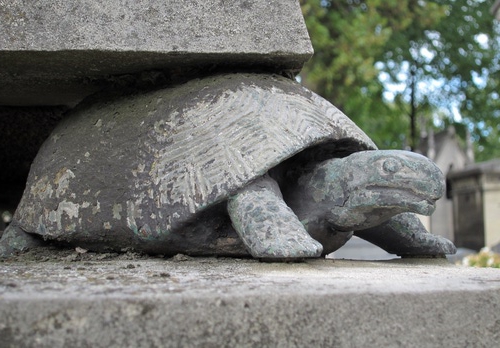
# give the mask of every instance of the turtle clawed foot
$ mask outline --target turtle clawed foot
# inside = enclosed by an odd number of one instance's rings
[[[441,236],[431,234],[430,232],[425,234],[416,234],[414,237],[414,242],[418,247],[403,249],[402,247],[401,250],[396,252],[397,255],[404,258],[425,257],[445,257],[445,255],[452,255],[456,253],[456,248],[454,244],[449,240]]]
[[[316,258],[321,256],[323,249],[322,245],[318,242],[310,237],[306,238],[297,238],[299,233],[292,231],[288,231],[288,232],[296,235],[292,237],[283,236],[280,230],[276,230],[275,233],[270,232],[268,235],[271,239],[260,240],[253,244],[249,249],[253,257],[268,261],[276,261],[280,260],[287,261],[292,261],[307,258]]]
[[[355,231],[354,235],[366,240],[380,247],[390,253],[405,257],[444,257],[448,254],[456,254],[456,248],[454,244],[446,238],[429,233],[414,213],[404,213],[395,216],[383,224],[365,230]]]
[[[0,258],[6,258],[19,253],[27,251],[29,249],[41,246],[43,245],[43,241],[25,232],[19,227],[14,224],[10,224],[5,230],[0,240]]]
[[[320,257],[323,251],[322,245],[310,236],[295,214],[282,199],[277,183],[268,176],[265,176],[229,200],[228,205],[228,212],[231,218],[233,226],[249,252],[253,257],[270,261],[290,261],[298,259]]]

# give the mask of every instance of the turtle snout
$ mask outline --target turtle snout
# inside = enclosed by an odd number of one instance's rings
[[[429,170],[428,178],[427,182],[428,190],[428,198],[434,201],[436,201],[444,195],[446,187],[445,179],[443,174],[439,168],[433,163],[431,163],[431,170]]]
[[[413,187],[414,192],[432,202],[434,202],[442,197],[445,192],[445,179],[443,173],[433,161],[422,155],[410,152],[392,151],[392,153],[395,153],[400,156],[404,163],[401,167],[401,178],[408,180],[409,187]]]
[[[432,191],[431,194],[431,199],[436,200],[440,199],[443,195],[444,195],[446,186],[445,181],[443,176],[441,179],[442,180],[438,180],[438,183]]]
[[[412,192],[416,195],[411,199],[410,199],[403,205],[410,209],[409,211],[419,214],[429,216],[433,213],[436,207],[436,201],[442,197],[444,193],[445,188],[445,184],[442,178],[433,177],[426,180],[421,180],[418,185],[415,185],[415,190]]]
[[[445,192],[445,180],[443,174],[436,164],[426,157],[419,154],[403,151],[391,150],[379,153],[385,154],[384,161],[379,168],[382,177],[387,181],[386,186],[390,188],[389,192],[397,193],[396,198],[401,200],[400,204],[414,212],[425,215],[431,215],[435,208],[436,201],[442,197]]]

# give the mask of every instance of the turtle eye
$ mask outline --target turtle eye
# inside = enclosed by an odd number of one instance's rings
[[[401,163],[395,159],[391,158],[385,160],[382,166],[384,171],[391,174],[396,173],[401,167]]]

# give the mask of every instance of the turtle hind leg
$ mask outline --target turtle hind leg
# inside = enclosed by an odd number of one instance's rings
[[[364,230],[355,231],[354,235],[359,237],[378,246],[388,252],[403,257],[443,257],[447,254],[456,254],[456,248],[453,243],[446,238],[429,233],[415,214],[411,213],[403,213],[393,217],[383,224]]]
[[[312,238],[294,213],[283,200],[278,184],[266,175],[241,190],[238,194],[230,198],[228,204],[228,212],[234,228],[253,257],[268,260],[290,260],[315,257],[321,256],[323,248],[321,244]]]
[[[0,240],[0,258],[5,258],[13,255],[19,253],[24,252],[32,248],[43,246],[44,245],[44,241],[24,231],[18,226],[14,222],[5,229],[3,234]]]

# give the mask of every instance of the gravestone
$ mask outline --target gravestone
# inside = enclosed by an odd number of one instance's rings
[[[498,213],[498,207],[500,207],[500,160],[491,160],[484,162],[471,164],[460,170],[454,170],[449,172],[447,176],[447,181],[449,184],[449,195],[453,202],[454,214],[454,239],[457,246],[464,248],[473,249],[477,251],[484,247],[492,247],[500,242],[500,217]]]

